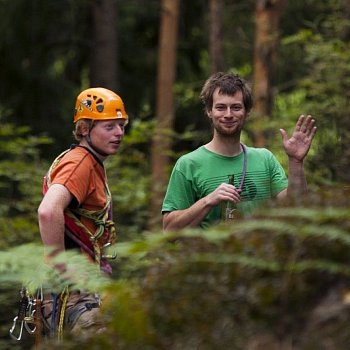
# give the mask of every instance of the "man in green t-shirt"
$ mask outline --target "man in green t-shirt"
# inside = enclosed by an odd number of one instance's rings
[[[284,150],[288,157],[289,175],[288,180],[282,167],[273,154],[268,149],[248,147],[241,143],[240,138],[244,123],[253,105],[251,90],[245,81],[235,74],[218,72],[214,74],[205,82],[200,96],[205,108],[206,113],[213,125],[213,136],[210,142],[179,158],[174,167],[171,175],[162,208],[163,218],[163,226],[165,230],[181,229],[187,227],[200,227],[205,228],[220,221],[221,217],[221,208],[223,203],[234,203],[241,215],[246,216],[250,215],[255,207],[272,198],[282,199],[292,195],[304,194],[308,191],[303,166],[303,161],[309,150],[316,131],[315,120],[310,116],[300,115],[290,139],[284,129],[280,129]],[[228,183],[229,177],[233,178],[233,184]]]

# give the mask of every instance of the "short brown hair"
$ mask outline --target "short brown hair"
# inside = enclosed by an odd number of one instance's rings
[[[243,97],[243,101],[246,112],[249,113],[253,106],[253,102],[251,90],[246,81],[238,76],[237,74],[221,72],[215,73],[207,79],[202,89],[200,94],[200,98],[204,106],[206,112],[211,111],[213,104],[213,96],[214,92],[218,87],[220,93],[223,94],[232,95],[241,90]]]

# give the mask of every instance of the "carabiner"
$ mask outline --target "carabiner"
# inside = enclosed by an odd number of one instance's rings
[[[31,311],[30,315],[24,318],[24,326],[26,330],[29,334],[34,334],[36,330],[35,319],[35,314],[36,310],[34,309],[35,310]],[[32,328],[28,325],[30,324],[34,324],[34,327]],[[36,304],[34,303],[33,305],[35,306]]]
[[[113,254],[106,254],[104,253],[107,248],[111,245],[110,241],[109,243],[106,243],[102,248],[102,255],[101,257],[105,259],[114,259],[112,260],[116,259],[117,255],[114,251]]]
[[[16,316],[13,320],[13,324],[9,332],[12,339],[17,340],[15,341],[20,341],[22,337],[23,328],[24,322],[24,320],[21,321],[20,331],[18,337],[16,337],[13,333],[16,327],[17,322],[18,318],[18,316]]]

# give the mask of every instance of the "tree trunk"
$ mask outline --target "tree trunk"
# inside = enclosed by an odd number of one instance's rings
[[[223,17],[223,0],[210,0],[209,3],[210,23],[209,34],[210,41],[209,43],[210,65],[210,72],[213,73],[224,70],[224,64],[223,41],[222,29]]]
[[[255,14],[256,26],[254,53],[254,75],[253,79],[254,113],[257,119],[257,123],[258,127],[253,136],[254,146],[261,147],[265,146],[266,140],[263,130],[264,121],[271,114],[273,97],[273,81],[276,63],[277,53],[277,49],[279,38],[279,25],[282,12],[287,0],[258,0],[256,4]]]
[[[173,129],[174,119],[174,100],[173,87],[175,79],[176,67],[176,56],[178,29],[179,0],[162,0],[161,5],[161,13],[160,36],[158,56],[158,67],[156,101],[156,123],[155,130],[152,142],[151,157],[152,172],[151,177],[151,197],[149,227],[153,228],[161,226],[161,207],[168,179],[169,167],[170,160],[169,155],[172,146],[171,133]]]
[[[118,85],[117,34],[117,15],[116,0],[94,0],[91,7],[92,12],[93,30],[91,50],[90,79],[90,86],[95,87],[104,87],[117,92]]]

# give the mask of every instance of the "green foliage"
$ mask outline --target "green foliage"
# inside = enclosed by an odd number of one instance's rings
[[[165,234],[147,234],[142,240],[121,244],[117,248],[120,257],[124,257],[123,262],[126,281],[137,281],[142,287],[142,299],[148,307],[153,326],[160,342],[174,348],[190,348],[190,344],[209,349],[230,348],[244,348],[245,341],[257,332],[268,329],[280,337],[298,337],[310,311],[320,296],[325,294],[331,286],[347,280],[350,270],[347,265],[349,260],[349,207],[333,209],[314,207],[301,209],[287,208],[266,210],[253,220],[238,222],[230,226],[220,226],[206,231],[190,230]]]
[[[86,264],[85,259],[71,252],[60,255],[54,263],[69,262],[67,275],[58,277],[54,271],[42,265],[42,249],[34,245],[28,245],[0,253],[1,282],[8,281],[24,283],[33,288],[42,284],[54,288],[61,288],[68,280],[72,287],[99,291],[104,295],[103,312],[107,328],[106,333],[71,337],[69,335],[59,348],[72,349],[78,347],[89,349],[103,348],[110,349],[187,349],[198,348],[205,349],[245,349],[248,341],[260,333],[267,333],[279,339],[298,339],[299,342],[308,339],[306,329],[315,306],[333,288],[347,283],[350,275],[350,238],[350,205],[349,200],[337,202],[340,192],[333,193],[334,198],[331,207],[325,194],[315,195],[310,203],[302,207],[285,206],[266,208],[260,211],[251,219],[220,225],[204,231],[188,229],[177,232],[147,232],[128,242],[120,242],[115,248],[118,254],[117,269],[112,280],[106,280],[92,264]]]
[[[287,107],[289,111],[298,111],[295,115],[311,113],[317,120],[318,128],[318,134],[313,145],[314,151],[311,155],[308,169],[312,174],[314,182],[324,184],[336,180],[345,182],[349,181],[349,172],[347,171],[350,160],[347,150],[350,144],[349,121],[348,115],[349,105],[348,93],[349,89],[349,46],[349,39],[346,35],[349,23],[345,16],[341,15],[344,11],[344,1],[326,1],[320,4],[323,14],[319,17],[317,22],[308,23],[309,28],[301,29],[294,34],[283,39],[283,47],[295,52],[302,52],[300,62],[305,73],[296,84],[296,89],[279,96],[276,101],[276,110],[274,114],[278,120],[281,114],[288,115]],[[295,100],[294,108],[285,102],[292,99],[299,92],[302,99]],[[283,105],[280,100],[284,100]]]
[[[134,282],[120,280],[112,284],[106,291],[107,296],[103,305],[103,309],[108,317],[111,328],[109,329],[109,333],[112,337],[115,333],[126,342],[131,344],[134,342],[140,345],[144,342],[152,341],[153,336],[153,332],[149,318],[149,311],[146,303],[143,303],[141,286]]]
[[[50,140],[46,137],[40,136],[31,136],[29,127],[19,127],[13,124],[6,123],[0,118],[2,122],[0,130],[0,217],[0,230],[1,234],[0,243],[0,248],[4,248],[26,242],[30,242],[34,239],[38,239],[38,234],[36,214],[38,205],[41,199],[42,180],[45,173],[47,165],[40,159],[39,148],[49,144]]]
[[[78,252],[72,251],[62,252],[50,260],[50,264],[45,263],[44,258],[44,252],[42,244],[32,244],[25,244],[0,252],[0,269],[1,275],[0,280],[2,284],[7,283],[18,283],[24,285],[32,294],[37,289],[44,286],[45,290],[60,292],[68,283],[71,289],[82,289],[97,292],[105,289],[108,284],[108,280],[106,276],[102,275],[97,265],[92,263],[87,263],[87,258]],[[64,264],[66,269],[64,273],[60,274],[53,266],[59,266]]]

